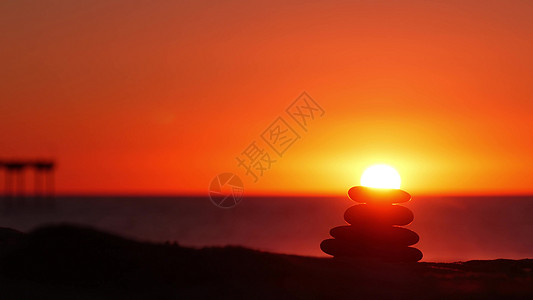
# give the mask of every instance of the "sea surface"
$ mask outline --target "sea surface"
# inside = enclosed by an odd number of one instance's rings
[[[58,196],[53,203],[45,205],[28,198],[8,206],[3,198],[0,214],[0,226],[26,231],[48,224],[68,223],[89,226],[143,241],[162,242],[168,241],[191,247],[238,245],[271,252],[315,256],[327,256],[318,248],[321,241],[329,237],[329,228],[346,224],[343,219],[344,211],[355,203],[345,197],[245,197],[236,207],[229,209],[218,208],[206,197],[176,197]],[[418,196],[405,205],[414,212],[415,220],[406,227],[420,234],[420,242],[416,245],[424,254],[424,261],[440,261],[447,262],[477,259],[491,259],[502,258],[517,259],[533,257],[533,196],[471,197],[430,197]]]

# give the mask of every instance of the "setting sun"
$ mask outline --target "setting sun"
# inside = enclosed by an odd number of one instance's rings
[[[400,188],[401,180],[399,173],[395,169],[388,165],[383,164],[379,164],[368,167],[363,173],[361,177],[361,185],[363,186],[375,188],[391,188],[398,189]]]

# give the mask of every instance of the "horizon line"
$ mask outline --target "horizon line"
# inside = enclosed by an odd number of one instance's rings
[[[63,193],[55,193],[54,197],[189,197],[198,198],[209,197],[209,193],[139,193],[117,192],[77,192],[73,193],[69,192]],[[429,193],[411,194],[413,198],[418,197],[498,197],[528,197],[533,196],[533,192],[529,193],[476,193],[468,192],[466,193]],[[277,197],[297,198],[300,197],[321,198],[334,197],[348,197],[347,193],[296,193],[290,192],[292,193],[258,193],[244,194],[243,197],[254,197],[258,198]],[[26,194],[21,196],[27,198],[35,196],[32,194]],[[8,196],[0,194],[0,198],[4,198]],[[19,195],[14,197],[21,197]]]

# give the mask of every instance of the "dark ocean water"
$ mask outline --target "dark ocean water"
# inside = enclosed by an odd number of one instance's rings
[[[27,231],[45,224],[66,222],[87,225],[143,241],[176,241],[182,245],[198,247],[205,246],[239,245],[274,252],[316,256],[326,256],[319,249],[320,242],[329,236],[329,228],[345,224],[342,213],[354,203],[346,197],[330,198],[286,197],[255,198],[245,197],[235,208],[221,209],[213,205],[207,197],[87,197],[57,197],[53,207],[38,207],[29,199],[24,203],[8,209],[4,205],[1,211],[0,226]],[[421,241],[416,245],[424,254],[424,261],[457,261],[461,260],[507,258],[515,259],[533,257],[533,196],[523,197],[425,197],[421,196],[406,204],[415,214],[415,221],[406,227],[418,232]]]

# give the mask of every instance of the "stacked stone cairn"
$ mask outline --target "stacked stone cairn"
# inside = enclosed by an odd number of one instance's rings
[[[334,238],[324,240],[320,246],[324,252],[337,258],[353,258],[367,260],[376,260],[392,262],[416,262],[423,258],[422,251],[409,246],[416,244],[419,240],[419,236],[414,231],[401,227],[413,222],[414,216],[408,208],[395,204],[409,201],[412,195],[400,189],[382,189],[357,186],[350,189],[348,193],[349,197],[356,202],[360,203],[347,209],[344,215],[345,221],[351,225],[332,228],[329,234]]]

